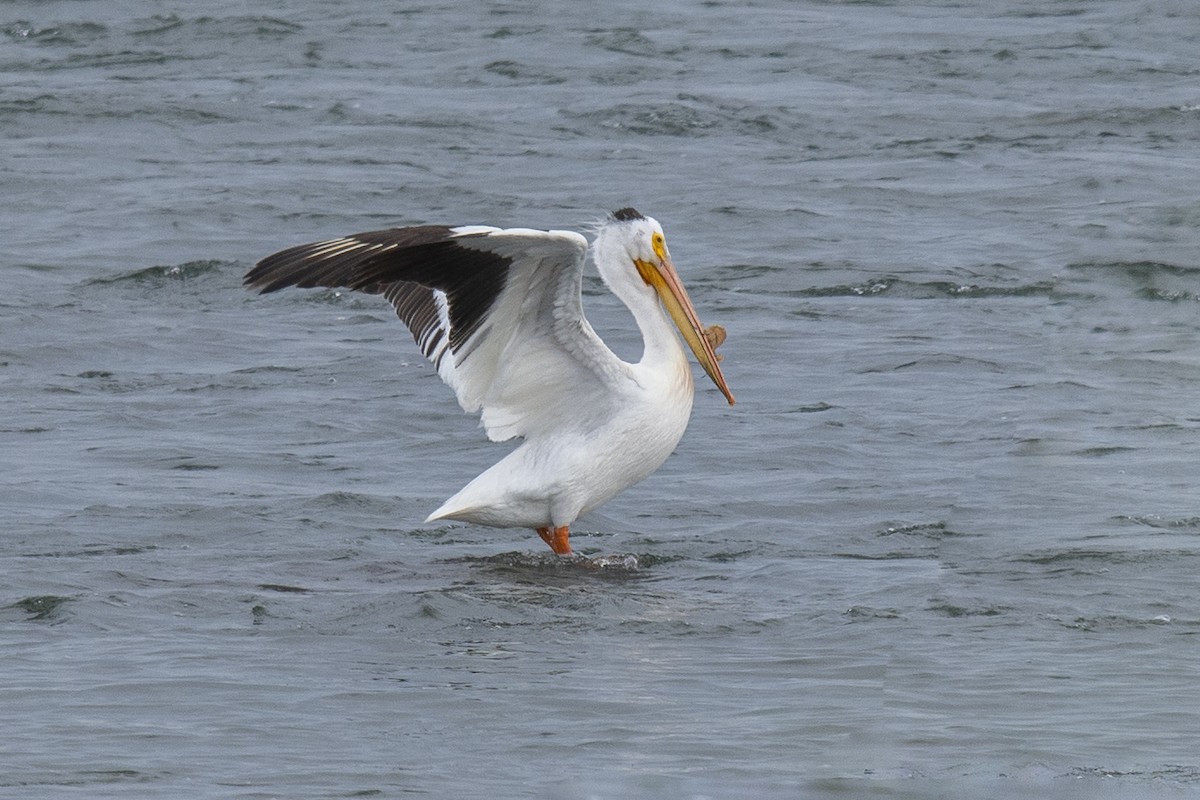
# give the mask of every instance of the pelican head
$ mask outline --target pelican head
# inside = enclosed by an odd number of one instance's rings
[[[600,227],[595,244],[595,261],[603,279],[616,293],[622,285],[634,282],[653,291],[707,374],[731,405],[735,402],[718,364],[718,359],[700,323],[693,305],[672,263],[661,225],[654,219],[643,215],[632,208],[623,208],[613,213]],[[638,277],[629,279],[632,271]]]

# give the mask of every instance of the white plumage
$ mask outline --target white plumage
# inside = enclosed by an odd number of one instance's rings
[[[656,470],[676,446],[688,423],[694,391],[690,365],[671,324],[673,320],[708,374],[732,404],[718,361],[670,260],[660,224],[631,209],[621,209],[600,226],[591,252],[604,283],[629,307],[645,342],[642,359],[632,364],[618,359],[596,334],[581,311],[581,283],[588,247],[585,237],[573,232],[467,226],[424,226],[374,231],[292,248],[266,258],[247,274],[245,283],[266,293],[288,286],[336,286],[385,295],[412,331],[414,338],[467,412],[480,412],[483,428],[494,442],[523,436],[524,443],[433,511],[428,520],[451,519],[492,526],[533,528],[560,554],[570,553],[568,527],[575,519]]]

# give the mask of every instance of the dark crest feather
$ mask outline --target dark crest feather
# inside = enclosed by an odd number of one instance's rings
[[[645,216],[632,207],[626,207],[613,212],[613,218],[617,221],[626,222],[624,221],[644,220]]]

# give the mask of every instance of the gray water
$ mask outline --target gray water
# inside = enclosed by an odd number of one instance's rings
[[[1015,0],[991,3],[749,2],[575,3],[8,2],[0,6],[0,388],[0,796],[19,798],[322,798],[377,797],[694,798],[1175,797],[1200,789],[1200,10],[1194,2]],[[703,320],[729,329],[723,367],[739,404],[729,408],[702,375],[690,432],[660,472],[580,521],[572,540],[585,554],[635,554],[639,569],[590,570],[558,563],[531,532],[420,523],[428,512],[505,452],[464,416],[382,300],[333,292],[245,293],[240,276],[258,258],[291,244],[395,224],[433,223],[576,227],[627,204],[658,218]],[[590,277],[585,300],[592,323],[627,358],[638,354],[626,312]]]

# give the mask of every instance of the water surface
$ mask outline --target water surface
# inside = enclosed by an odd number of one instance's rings
[[[266,4],[9,2],[0,13],[0,186],[4,191],[0,365],[6,412],[0,425],[3,685],[0,795],[15,797],[729,797],[1174,797],[1198,786],[1200,537],[1200,325],[1198,13],[1189,3],[758,3],[560,4],[536,2],[365,4],[283,0]],[[585,554],[635,554],[640,569],[585,570],[557,563],[533,534],[419,521],[502,453],[455,404],[382,300],[333,292],[245,293],[240,277],[256,259],[290,244],[395,224],[435,223],[575,227],[628,204],[658,218],[703,319],[729,329],[723,367],[739,402],[731,408],[702,380],[690,432],[659,473],[581,521],[572,539]],[[593,324],[626,358],[638,355],[628,316],[591,276],[584,299]]]

